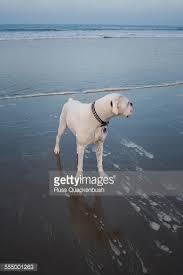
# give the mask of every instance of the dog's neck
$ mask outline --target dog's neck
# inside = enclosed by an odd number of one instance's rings
[[[99,99],[95,102],[95,108],[96,112],[101,119],[106,122],[107,121],[111,119],[113,116],[114,118],[114,115],[111,110],[111,108],[109,108],[105,105],[110,103],[104,99],[106,98],[104,97]]]

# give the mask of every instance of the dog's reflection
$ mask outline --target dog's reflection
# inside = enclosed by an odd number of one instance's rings
[[[119,270],[126,272],[131,275],[132,274],[141,274],[143,266],[142,265],[142,260],[139,256],[133,245],[127,237],[119,231],[114,229],[109,231],[107,231],[104,225],[104,210],[102,206],[102,201],[101,197],[97,195],[89,202],[87,198],[81,195],[74,195],[67,198],[68,202],[68,208],[70,215],[71,221],[75,235],[78,240],[83,242],[92,244],[95,248],[94,252],[91,253],[91,247],[85,248],[85,258],[88,264],[92,262],[92,268],[96,267],[95,268],[98,274],[98,268],[102,266],[101,261],[96,264],[96,256],[98,252],[98,249],[105,252],[110,257],[113,266],[114,262]],[[57,158],[57,165],[58,173],[62,174],[62,168],[59,156]],[[82,244],[80,241],[80,247]]]
[[[115,230],[109,233],[105,231],[104,226],[104,213],[102,205],[102,201],[101,196],[97,195],[89,202],[85,196],[81,195],[71,195],[68,199],[68,207],[71,219],[72,224],[74,227],[80,239],[92,240],[105,246],[109,244],[109,239],[118,238],[121,234]],[[58,176],[62,176],[62,167],[60,157],[56,155],[56,162],[57,166]]]
[[[74,226],[80,239],[98,241],[96,242],[104,245],[106,242],[106,237],[104,229],[104,218],[102,206],[101,198],[96,196],[94,199],[94,201],[91,206],[89,204],[86,199],[82,196],[72,196],[69,200],[69,209],[72,223]]]

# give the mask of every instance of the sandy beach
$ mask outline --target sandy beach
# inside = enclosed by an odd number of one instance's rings
[[[183,87],[181,83],[182,72],[181,68],[183,60],[182,38],[136,38],[135,44],[131,39],[73,39],[0,41],[0,127],[1,131],[0,146],[0,167],[1,171],[0,200],[1,225],[0,230],[1,262],[30,262],[39,264],[37,274],[101,274],[127,275],[142,274],[163,275],[182,274],[183,204],[182,188],[177,189],[176,182],[168,180],[168,173],[181,173],[183,168]],[[61,109],[70,96],[84,102],[92,102],[109,92],[84,93],[81,91],[117,87],[130,87],[134,86],[140,88],[122,91],[134,104],[134,115],[128,119],[113,119],[108,128],[109,133],[104,148],[104,170],[119,173],[127,173],[115,190],[115,195],[109,196],[75,197],[49,196],[49,172],[53,170],[76,171],[76,149],[75,138],[68,129],[65,133],[61,145],[61,157],[56,157],[53,153],[56,133]],[[134,171],[137,178],[148,184],[147,175],[148,171],[165,173],[168,183],[154,186],[154,193],[148,193],[147,186],[137,185],[135,191],[129,173]],[[91,145],[86,150],[84,162],[84,171],[96,171],[95,148]],[[56,94],[71,91],[72,95]],[[147,85],[156,85],[153,87],[143,87]],[[175,84],[168,87],[168,83]]]
[[[116,196],[110,196],[95,198],[84,198],[50,197],[48,193],[48,174],[50,170],[64,169],[72,170],[76,169],[76,158],[75,139],[68,130],[63,138],[61,158],[54,158],[53,149],[59,112],[68,97],[64,96],[38,98],[1,101],[0,115],[1,119],[1,242],[2,251],[1,260],[12,260],[15,254],[17,260],[31,261],[38,263],[41,271],[50,273],[53,269],[55,273],[62,271],[72,274],[83,272],[106,274],[118,274],[118,272],[127,272],[127,274],[172,274],[175,266],[181,272],[181,265],[180,260],[182,253],[181,237],[182,233],[182,200],[180,194],[170,197],[159,194],[153,196],[143,193],[132,197],[128,196],[128,189],[133,188],[128,181],[122,181],[120,190],[116,190]],[[104,159],[105,169],[111,171],[136,171],[139,176],[145,175],[145,171],[168,170],[182,170],[182,153],[180,149],[182,144],[182,88],[161,88],[149,91],[148,89],[136,92],[126,92],[135,105],[135,115],[128,120],[116,119],[109,126],[109,135],[105,146]],[[95,153],[91,145],[85,155],[84,169],[96,170]],[[88,103],[101,95],[76,96],[81,100]],[[72,265],[67,262],[68,256]],[[11,246],[6,245],[11,242]]]

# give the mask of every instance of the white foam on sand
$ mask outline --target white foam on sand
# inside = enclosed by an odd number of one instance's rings
[[[161,213],[160,211],[157,215],[159,220],[166,228],[170,230],[172,229],[173,231],[175,230],[172,226],[171,224],[172,220],[172,218],[168,215],[165,213],[161,211]]]
[[[118,259],[117,258],[117,262],[119,266],[122,266],[122,262]]]
[[[136,171],[139,172],[143,172],[143,168],[142,168],[138,166],[136,166]]]
[[[143,190],[139,189],[138,188],[137,193],[138,195],[147,200],[148,200],[149,197]]]
[[[147,269],[144,264],[142,259],[138,253],[139,252],[136,252],[136,256],[137,256],[141,264],[143,273],[145,274],[148,273]]]
[[[183,194],[179,194],[181,195],[177,195],[176,198],[177,200],[183,202]]]
[[[108,157],[106,156],[111,155],[111,152],[107,152],[105,151],[104,150],[103,157]]]
[[[87,149],[85,149],[85,153],[89,154],[91,152]]]
[[[150,205],[156,207],[154,206],[158,206],[158,204],[154,201],[150,199],[149,200]]]
[[[123,193],[121,191],[117,190],[116,193],[118,195],[123,195]]]
[[[116,245],[114,245],[114,244],[109,238],[109,243],[111,248],[117,257],[118,256],[121,254],[119,249],[118,249]]]
[[[158,217],[160,221],[171,222],[172,220],[170,216],[163,212],[159,212],[158,215]]]
[[[149,223],[151,228],[156,231],[158,231],[160,229],[160,225],[158,223],[151,221]]]
[[[103,157],[108,157],[106,156],[111,155],[111,152],[104,150],[103,155]],[[96,146],[95,145],[91,147],[93,148],[90,150],[94,153],[96,153]]]
[[[130,192],[130,188],[127,186],[123,186],[123,188],[127,194],[128,193]]]
[[[154,241],[157,247],[163,251],[168,253],[170,254],[173,252],[168,248],[169,247],[165,245],[160,242],[161,241],[156,240]]]
[[[135,209],[136,212],[140,212],[141,210],[139,206],[132,202],[130,202],[131,206]]]
[[[120,169],[119,165],[115,163],[113,163],[113,165],[116,169]]]
[[[122,138],[121,143],[124,146],[130,149],[132,149],[138,154],[141,156],[144,156],[150,159],[153,159],[154,157],[155,156],[151,153],[146,151],[142,146],[138,145],[132,141],[131,141],[128,139],[126,139]]]
[[[159,201],[156,202],[151,199],[149,201],[150,206],[151,204],[152,210],[152,216],[155,220],[158,218],[160,224],[166,228],[167,229],[172,231],[173,232],[177,232],[178,229],[182,228],[182,221],[183,215],[172,205],[168,199],[162,197]],[[155,227],[154,224],[151,224],[151,227],[154,227],[154,229],[156,228],[156,224]],[[165,211],[166,209],[166,213]]]

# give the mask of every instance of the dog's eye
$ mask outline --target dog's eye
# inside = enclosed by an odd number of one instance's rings
[[[113,102],[111,100],[110,105],[111,103],[111,107],[113,107]]]

